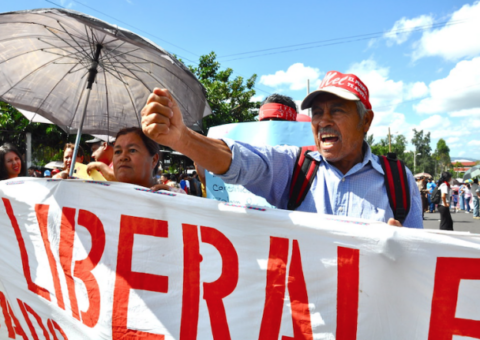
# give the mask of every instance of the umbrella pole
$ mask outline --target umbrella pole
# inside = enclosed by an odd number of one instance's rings
[[[70,169],[69,176],[72,177],[74,172],[78,150],[82,133],[82,130],[87,108],[92,87],[93,83],[98,72],[98,68],[100,53],[103,46],[97,43],[95,53],[91,66],[89,70],[87,82],[87,95],[85,104],[79,128],[77,134],[74,151],[72,158],[73,168],[71,165]]]
[[[76,160],[78,152],[78,148],[80,143],[82,133],[82,129],[88,105],[89,97],[91,92],[91,88],[87,88],[87,95],[85,104],[84,109],[82,115],[81,121],[77,134],[74,151],[73,153],[71,166],[70,167],[69,177],[73,177],[74,170],[75,168]]]

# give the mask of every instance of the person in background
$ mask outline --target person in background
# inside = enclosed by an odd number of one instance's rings
[[[430,177],[427,184],[428,196],[429,212],[432,213],[435,211],[435,204],[431,202],[431,195],[436,186],[436,185],[432,179]]]
[[[458,191],[456,190],[452,190],[451,201],[451,209],[452,207],[454,208],[450,210],[455,213],[456,213],[458,209],[457,210],[458,198]]]
[[[63,158],[64,162],[64,170],[54,176],[53,178],[58,179],[67,179],[69,175],[70,169],[72,165],[72,159],[74,151],[75,145],[71,143],[67,143],[64,147],[64,154]],[[79,144],[78,149],[77,156],[75,162],[76,163],[83,163],[84,157],[84,153],[83,149]]]
[[[113,168],[113,155],[114,151],[113,148],[113,144],[109,143],[110,142],[101,141],[99,146],[92,154],[92,156],[95,160],[95,162],[92,162],[87,165],[87,173],[89,173],[93,170],[99,171],[107,181],[115,181],[115,178]]]
[[[464,211],[465,209],[465,183],[461,184],[461,185],[459,189],[459,199],[460,210]]]
[[[295,103],[292,98],[284,95],[277,94],[275,93],[265,98],[261,105],[259,112],[259,121],[296,121],[297,115],[297,107]]]
[[[197,179],[198,176],[196,171],[194,171],[193,170],[192,175],[189,180],[190,184],[191,192],[191,194],[199,197],[203,197],[202,192],[201,182]]]
[[[30,166],[28,169],[28,177],[35,177],[35,172],[36,168],[34,166]]]
[[[44,178],[51,178],[52,176],[50,171],[48,170],[47,169],[44,173]]]
[[[479,189],[478,179],[473,179],[473,182],[471,186],[471,190],[473,199],[473,218],[476,219],[480,219],[479,198],[477,194],[477,190]]]
[[[92,156],[95,152],[101,145],[103,141],[103,140],[100,139],[96,137],[94,138],[85,142],[90,148]]]
[[[468,183],[467,183],[464,188],[465,196],[465,213],[470,213],[470,203],[472,195],[470,188],[470,184]]]
[[[14,145],[9,143],[4,143],[0,148],[0,180],[15,178],[19,176],[24,176],[26,170],[26,166],[24,162],[18,149]]]
[[[437,184],[437,185],[441,191],[441,199],[438,205],[438,210],[440,214],[441,219],[440,220],[440,230],[448,230],[453,231],[453,222],[450,211],[449,207],[450,205],[451,193],[452,175],[448,172],[442,172],[441,176]]]
[[[189,178],[187,174],[181,174],[179,178],[180,179],[179,183],[182,190],[183,190],[188,194],[190,194],[190,183],[188,182],[188,178]]]
[[[475,193],[477,200],[477,202],[480,202],[480,186],[476,189]],[[480,219],[480,216],[476,217],[474,218],[476,219]]]

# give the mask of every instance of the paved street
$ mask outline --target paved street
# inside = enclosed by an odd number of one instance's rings
[[[463,211],[451,214],[453,219],[454,223],[453,227],[455,231],[468,231],[472,233],[476,233],[480,234],[480,220],[473,219],[473,213],[467,214]],[[434,213],[425,213],[424,228],[427,229],[439,229],[439,223],[440,216],[438,212]]]

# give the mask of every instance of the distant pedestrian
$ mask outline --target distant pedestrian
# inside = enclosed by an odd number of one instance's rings
[[[472,195],[471,192],[470,188],[470,184],[466,184],[464,189],[465,195],[465,207],[466,213],[470,213],[470,203]]]
[[[480,202],[479,201],[479,197],[477,193],[479,189],[478,179],[474,179],[473,182],[473,184],[471,186],[471,190],[473,198],[473,218],[476,219],[480,219],[480,211],[479,206]]]
[[[460,210],[464,211],[465,209],[465,194],[464,187],[465,189],[465,184],[462,184],[460,187],[459,192],[459,196],[460,202],[459,200],[460,206]]]
[[[441,190],[441,198],[440,202],[438,206],[438,210],[441,218],[440,223],[440,230],[449,230],[453,231],[453,222],[450,211],[449,206],[450,206],[451,192],[452,175],[448,172],[443,172],[437,184],[439,186],[439,190]]]
[[[431,203],[431,195],[436,187],[436,185],[432,179],[430,178],[429,177],[427,185],[428,195],[429,212],[432,213],[435,211],[435,205],[432,201]]]

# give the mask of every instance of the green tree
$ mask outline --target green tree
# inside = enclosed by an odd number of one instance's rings
[[[63,149],[64,143],[74,141],[75,135],[69,136],[62,130],[55,125],[36,123],[32,123],[27,119],[17,110],[7,103],[0,101],[0,146],[7,142],[14,144],[19,149],[21,153],[25,155],[26,151],[26,133],[30,132],[32,135],[32,157],[35,161],[35,165],[41,166],[52,160],[61,160],[63,157]],[[89,138],[87,135],[82,138]]]
[[[450,150],[446,143],[444,139],[440,138],[437,143],[436,149],[432,157],[436,163],[435,170],[435,174],[440,173],[447,170],[452,167],[450,155],[449,154]]]
[[[405,160],[406,141],[406,137],[400,134],[394,136],[391,140],[391,152],[396,154],[398,159]],[[373,133],[372,135],[368,135],[366,140],[368,144],[369,144],[371,148],[373,153],[377,155],[386,155],[389,151],[389,146],[388,137],[381,139],[379,143],[374,143],[374,138]]]
[[[252,102],[251,99],[255,94],[254,86],[257,76],[253,75],[245,81],[242,76],[232,78],[233,70],[229,68],[220,71],[220,64],[216,59],[216,54],[212,51],[210,54],[201,56],[198,66],[189,66],[190,70],[199,80],[203,84],[207,91],[207,100],[212,110],[212,114],[203,119],[203,129],[205,134],[211,126],[233,123],[254,121],[257,114],[257,110],[260,106],[260,102]]]
[[[423,130],[418,131],[414,128],[413,130],[414,135],[411,141],[414,147],[414,153],[417,153],[416,158],[416,165],[414,171],[417,173],[422,172],[426,172],[432,174],[434,173],[435,163],[433,159],[431,154],[432,150],[430,144],[430,131],[424,134]]]

